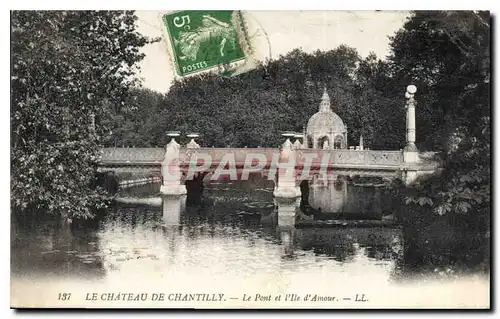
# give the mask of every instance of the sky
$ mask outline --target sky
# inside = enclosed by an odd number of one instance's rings
[[[401,28],[408,15],[408,11],[245,11],[244,15],[252,45],[256,53],[256,60],[275,59],[298,47],[307,52],[312,52],[316,50],[331,50],[342,44],[355,48],[363,58],[371,52],[376,53],[378,57],[385,58],[389,52],[389,37]],[[163,37],[163,41],[148,45],[143,50],[146,56],[140,65],[141,70],[139,75],[143,80],[143,85],[147,88],[162,92],[168,92],[172,82],[176,77],[172,58],[168,48],[169,44],[164,31],[160,17],[163,12],[157,11],[137,11],[139,32],[150,37]]]

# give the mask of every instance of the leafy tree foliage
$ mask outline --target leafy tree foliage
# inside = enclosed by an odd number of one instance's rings
[[[309,54],[297,49],[254,70],[228,79],[214,74],[204,74],[175,82],[166,96],[146,90],[137,91],[136,97],[128,102],[138,110],[121,117],[124,113],[116,114],[116,130],[107,145],[142,146],[162,146],[169,142],[165,132],[169,130],[179,130],[185,133],[192,131],[201,133],[200,144],[209,147],[276,147],[283,142],[282,132],[291,130],[302,132],[310,116],[317,112],[324,86],[328,89],[332,102],[332,109],[340,115],[348,126],[350,145],[358,145],[362,133],[365,146],[375,149],[399,149],[404,146],[405,126],[404,99],[404,86],[397,88],[391,78],[387,75],[389,66],[372,55],[363,60],[353,48],[341,46],[334,50]],[[396,91],[398,98],[393,98]]]
[[[441,177],[417,185],[413,195],[407,201],[430,207],[438,214],[443,215],[450,212],[467,215],[475,222],[483,218],[488,222],[490,206],[490,163],[491,159],[490,138],[490,36],[489,13],[468,11],[450,12],[419,12],[413,14],[400,31],[393,37],[391,63],[395,78],[402,82],[412,81],[419,87],[417,113],[418,140],[421,149],[431,148],[442,151],[446,159],[446,169]]]
[[[102,204],[99,190],[89,190],[96,171],[96,164],[101,136],[106,136],[108,129],[104,124],[109,116],[116,114],[115,105],[123,106],[130,88],[135,84],[132,76],[135,72],[135,65],[144,57],[138,50],[149,41],[137,32],[133,12],[101,11],[16,11],[12,13],[11,142],[11,205],[14,211],[46,211],[50,213],[87,218],[91,216],[93,208]]]

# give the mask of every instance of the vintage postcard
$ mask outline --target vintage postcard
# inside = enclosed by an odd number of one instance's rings
[[[490,309],[491,182],[490,13],[486,11],[301,11],[181,10],[171,11],[11,11],[11,25],[10,188],[11,278],[11,308],[350,309]]]

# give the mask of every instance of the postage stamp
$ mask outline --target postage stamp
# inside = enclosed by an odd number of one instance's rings
[[[177,75],[184,76],[208,70],[215,70],[225,75],[229,75],[239,66],[245,63],[246,58],[244,48],[241,44],[245,37],[240,34],[238,27],[242,21],[242,15],[237,11],[178,11],[162,15],[162,22],[168,35],[169,42],[173,56]]]

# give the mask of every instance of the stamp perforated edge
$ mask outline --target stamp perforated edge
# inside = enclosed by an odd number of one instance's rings
[[[233,21],[235,30],[237,33],[238,42],[243,53],[243,58],[230,62],[237,65],[231,75],[237,75],[255,68],[257,64],[254,55],[254,50],[247,33],[245,19],[241,10],[233,10],[231,21]],[[163,41],[170,65],[172,69],[174,77],[177,80],[204,73],[216,73],[221,74],[221,65],[198,70],[182,75],[180,74],[179,65],[176,58],[172,42],[172,38],[169,32],[168,27],[164,22],[164,15],[171,14],[178,12],[186,11],[188,10],[174,10],[172,11],[160,11],[157,16],[162,30]]]

